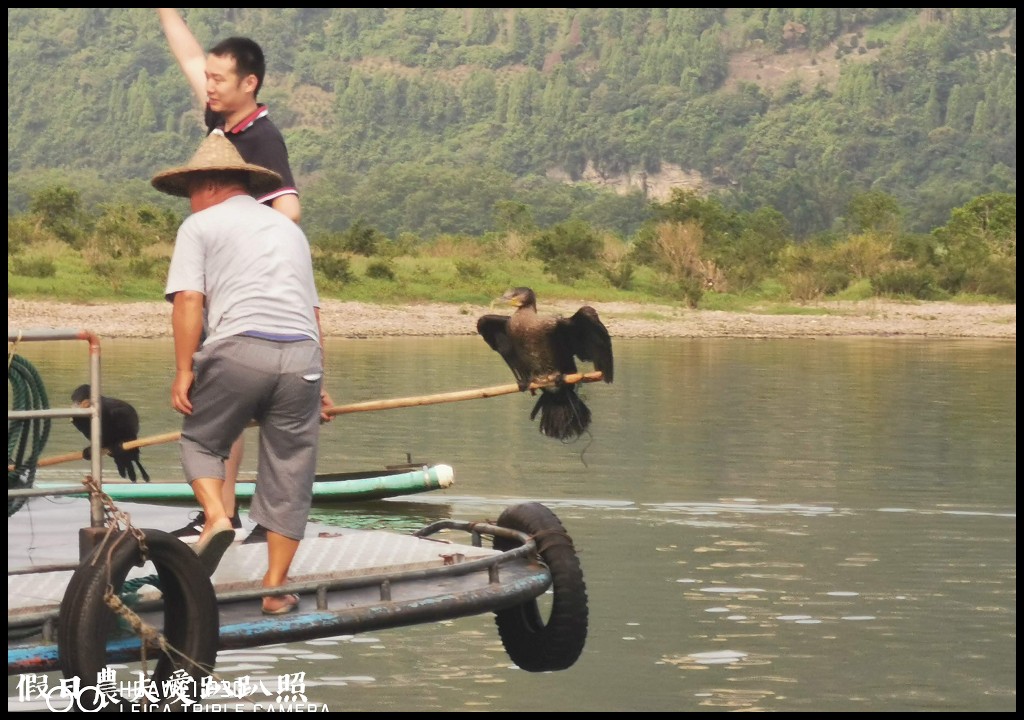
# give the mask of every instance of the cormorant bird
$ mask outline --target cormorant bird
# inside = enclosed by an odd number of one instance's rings
[[[136,482],[135,464],[144,481],[149,482],[151,478],[141,463],[139,448],[124,451],[121,447],[123,443],[137,440],[141,423],[136,409],[128,402],[115,398],[103,396],[101,400],[101,437],[104,448],[112,455],[120,477]],[[71,396],[71,400],[76,407],[89,408],[91,388],[87,383],[75,389]],[[87,439],[91,439],[91,419],[87,417],[74,417],[71,422]],[[84,459],[91,459],[91,446],[87,446],[83,451]]]
[[[512,371],[520,390],[526,390],[532,382],[556,382],[554,386],[543,388],[530,416],[531,420],[540,414],[540,432],[546,436],[563,440],[574,440],[587,429],[591,421],[591,412],[579,395],[576,384],[565,384],[560,381],[564,375],[578,373],[575,358],[593,363],[595,369],[603,373],[603,381],[613,382],[613,356],[610,335],[593,307],[587,306],[580,307],[570,318],[538,315],[534,290],[518,286],[506,292],[498,301],[518,307],[511,316],[488,314],[478,318],[477,329],[488,345],[502,356]]]

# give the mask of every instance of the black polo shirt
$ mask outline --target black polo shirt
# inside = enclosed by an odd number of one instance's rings
[[[225,130],[225,135],[232,143],[246,162],[264,167],[276,172],[282,177],[283,183],[282,187],[269,193],[256,197],[261,203],[270,204],[275,199],[287,194],[298,194],[290,167],[287,148],[281,133],[268,116],[268,107],[264,104],[259,104],[253,113],[229,130]],[[211,110],[207,104],[205,117],[208,132],[218,128],[223,129],[223,118]]]

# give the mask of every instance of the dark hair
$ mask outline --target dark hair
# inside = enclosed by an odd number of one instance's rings
[[[236,65],[236,71],[239,77],[243,78],[251,74],[256,76],[257,82],[254,97],[258,95],[264,79],[266,68],[264,54],[259,44],[249,38],[241,37],[230,37],[218,42],[208,53],[221,57],[233,57]]]

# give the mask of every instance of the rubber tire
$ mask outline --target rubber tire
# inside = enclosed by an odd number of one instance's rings
[[[163,684],[176,670],[182,669],[195,679],[193,700],[197,699],[202,677],[209,675],[215,665],[219,642],[219,608],[215,592],[209,576],[195,552],[179,539],[163,530],[143,529],[150,560],[156,568],[163,597],[163,633],[170,644],[182,653],[184,657],[155,650],[146,658],[150,663],[156,653],[156,665],[150,676],[160,693]],[[110,552],[109,543],[99,546],[90,557],[76,569],[62,599],[58,620],[57,636],[59,665],[65,678],[80,677],[82,687],[95,686],[98,672],[106,667],[106,648],[108,639],[118,621],[103,599],[108,582],[108,552],[110,569],[109,580],[116,593],[120,592],[130,568],[144,565],[140,544],[130,535],[121,533],[113,539],[114,547]],[[167,706],[179,711],[184,707],[174,698]],[[109,711],[123,710],[115,704],[102,709]],[[104,558],[93,564],[92,559],[98,554]],[[83,693],[82,704],[90,699]]]
[[[588,600],[582,571],[573,543],[557,516],[544,505],[537,503],[524,503],[507,508],[496,521],[499,526],[523,532],[535,538],[541,560],[552,575],[553,600],[546,623],[535,599],[495,613],[495,619],[499,634],[508,655],[517,666],[529,672],[541,672],[561,670],[571,667],[582,653],[588,630]],[[505,551],[519,546],[516,541],[496,536],[493,541],[493,549]]]

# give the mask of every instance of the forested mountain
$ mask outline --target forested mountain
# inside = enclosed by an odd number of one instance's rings
[[[843,225],[852,198],[872,190],[896,199],[908,229],[926,232],[947,222],[951,210],[984,193],[1016,193],[1016,10],[1008,9],[416,8],[195,8],[181,11],[204,47],[230,35],[249,35],[265,48],[269,71],[261,96],[287,139],[304,206],[304,227],[341,232],[362,221],[388,235],[484,234],[515,220],[507,210],[519,207],[538,227],[575,218],[628,238],[649,216],[649,201],[664,199],[673,186],[711,193],[739,212],[771,207],[783,214],[794,237],[809,238]],[[181,203],[149,189],[148,180],[157,171],[187,159],[201,140],[200,114],[150,8],[13,8],[8,11],[8,139],[9,215],[25,211],[32,193],[55,183],[76,189],[88,203],[143,202],[184,212]]]

